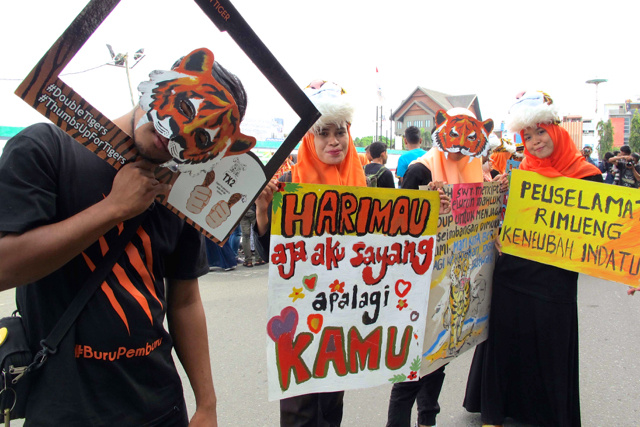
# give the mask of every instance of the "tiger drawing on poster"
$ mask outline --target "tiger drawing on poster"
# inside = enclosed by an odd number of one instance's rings
[[[449,295],[449,316],[450,336],[448,352],[451,354],[455,352],[459,345],[463,340],[462,332],[465,319],[470,304],[471,296],[470,280],[471,266],[469,255],[465,252],[454,255],[453,263],[451,267],[451,283]]]

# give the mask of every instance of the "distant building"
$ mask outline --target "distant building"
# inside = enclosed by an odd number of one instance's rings
[[[591,119],[587,119],[583,118],[582,123],[582,145],[583,147],[587,145],[591,146],[594,153],[597,151],[597,147],[599,142],[598,137],[596,130],[597,124],[595,120]],[[603,157],[604,153],[598,153],[598,157],[601,158]]]
[[[569,115],[562,118],[561,126],[567,131],[573,140],[575,144],[578,149],[582,149],[583,143],[583,125],[582,116],[578,115]]]
[[[255,137],[259,141],[284,141],[285,138],[284,133],[284,123],[283,119],[279,118],[264,119],[251,117],[245,117],[240,126],[241,130],[244,134]]]
[[[434,125],[434,117],[437,111],[441,109],[447,110],[457,107],[465,108],[473,112],[478,119],[482,120],[478,99],[476,95],[451,95],[418,86],[406,99],[402,101],[399,107],[393,112],[392,119],[396,122],[395,129],[395,133],[396,137],[402,137],[407,127],[413,126],[430,131]]]
[[[640,101],[634,101],[628,100],[624,103],[614,104],[605,104],[605,120],[610,119],[612,123],[614,131],[614,147],[619,147],[623,145],[628,145],[629,139],[631,120],[635,111],[640,111]]]

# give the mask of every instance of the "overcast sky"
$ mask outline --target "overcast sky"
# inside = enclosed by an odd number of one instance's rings
[[[548,91],[563,112],[595,118],[595,88],[584,81],[597,77],[610,79],[599,88],[599,105],[640,98],[640,55],[632,34],[637,25],[636,1],[602,2],[599,10],[583,1],[538,1],[534,2],[492,1],[366,1],[235,0],[234,5],[301,87],[318,78],[340,83],[352,97],[358,109],[353,126],[354,137],[374,134],[376,67],[386,100],[385,111],[397,108],[417,85],[455,95],[477,93],[484,119],[504,120],[517,92],[528,89]],[[191,0],[123,0],[64,72],[78,72],[106,63],[110,58],[105,43],[110,43],[117,52],[133,52],[143,46],[147,55],[132,71],[133,90],[153,69],[167,69],[177,58],[198,47],[209,47],[221,63],[242,78],[249,96],[248,116],[259,118],[285,117],[285,128],[295,125],[295,115],[228,36],[220,33]],[[83,0],[65,0],[58,2],[35,0],[28,2],[1,1],[2,31],[0,79],[24,78],[87,2]],[[131,107],[124,69],[106,66],[87,72],[61,78],[113,120]],[[42,116],[12,93],[20,82],[0,80],[0,126],[23,126],[44,120]]]

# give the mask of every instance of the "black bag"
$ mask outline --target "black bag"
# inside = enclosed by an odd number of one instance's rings
[[[29,347],[27,338],[21,317],[17,316],[15,311],[12,316],[0,319],[0,370],[2,377],[0,381],[0,409],[2,413],[0,417],[4,422],[9,419],[24,418],[31,379],[30,375],[24,375],[29,366],[34,360],[33,355]]]
[[[57,347],[95,292],[101,285],[107,275],[111,270],[149,211],[149,210],[125,223],[124,231],[106,254],[102,261],[93,272],[47,337],[39,342],[41,348],[34,357],[30,348],[22,318],[16,315],[17,309],[11,317],[0,318],[0,366],[2,378],[0,382],[1,389],[0,394],[0,423],[7,425],[11,419],[25,418],[30,385],[33,379],[33,372],[41,368],[49,356],[57,353]]]
[[[367,184],[367,187],[374,187],[372,188],[378,187],[378,180],[387,169],[384,165],[374,174],[370,175],[366,175],[366,172],[365,172]]]

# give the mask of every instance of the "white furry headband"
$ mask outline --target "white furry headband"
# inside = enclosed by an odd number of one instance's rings
[[[342,88],[334,83],[319,80],[313,82],[303,90],[322,115],[312,127],[311,131],[317,133],[323,128],[331,124],[337,124],[352,123],[355,109],[350,102],[350,98]]]
[[[538,124],[550,124],[559,122],[559,114],[558,109],[549,95],[541,91],[528,91],[518,95],[516,103],[512,105],[509,111],[510,117],[507,126],[510,132],[519,133],[520,131],[529,127],[534,127]]]

